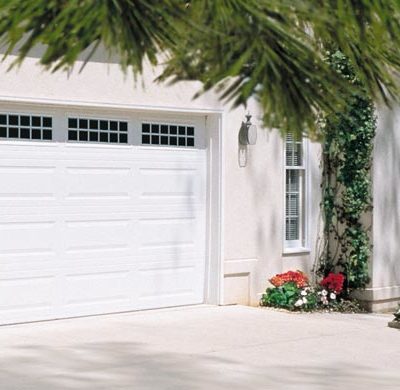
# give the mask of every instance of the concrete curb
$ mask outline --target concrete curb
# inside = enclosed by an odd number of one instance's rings
[[[392,320],[394,321],[390,321],[388,324],[389,327],[393,328],[400,329],[400,321],[396,321]]]

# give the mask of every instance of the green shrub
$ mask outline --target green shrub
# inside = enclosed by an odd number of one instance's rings
[[[323,151],[322,165],[323,169],[322,192],[322,209],[324,220],[324,237],[325,245],[318,259],[316,269],[318,275],[325,276],[332,272],[341,271],[346,277],[345,288],[349,293],[351,289],[364,288],[370,279],[368,266],[371,250],[368,219],[372,210],[372,187],[371,170],[373,146],[376,126],[376,117],[373,102],[362,87],[349,60],[337,49],[327,55],[327,61],[333,69],[341,74],[349,83],[349,89],[341,92],[346,95],[346,104],[338,112],[325,116],[321,122],[321,131]],[[360,86],[355,92],[354,85]]]
[[[398,310],[394,313],[395,319],[395,321],[399,321],[400,323],[400,305],[399,303]]]
[[[268,306],[287,309],[290,310],[299,310],[308,311],[313,310],[316,308],[318,301],[318,297],[315,291],[310,287],[299,288],[294,282],[288,282],[279,287],[267,288],[266,292],[262,295],[261,304],[264,306]]]
[[[263,294],[262,299],[262,303],[267,306],[281,307],[291,309],[293,309],[299,294],[299,289],[294,282],[289,282],[279,287],[269,288],[267,289],[265,294]]]

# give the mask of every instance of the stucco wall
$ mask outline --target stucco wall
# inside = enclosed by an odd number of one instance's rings
[[[247,110],[237,109],[227,115],[225,131],[225,192],[226,192],[224,213],[225,249],[225,280],[225,303],[248,303],[257,306],[261,294],[267,286],[267,280],[276,273],[298,269],[310,272],[315,259],[319,227],[320,179],[320,144],[309,142],[307,155],[308,165],[308,179],[307,188],[308,240],[305,250],[295,253],[285,254],[283,244],[284,200],[284,150],[281,136],[277,130],[263,129],[261,121],[261,112],[253,101],[248,108],[253,117],[253,121],[258,127],[258,139],[256,145],[240,148],[238,142],[238,135],[240,124]],[[247,298],[244,294],[247,287],[249,294]],[[242,296],[237,296],[237,290],[242,291]],[[247,163],[243,164],[247,157]]]
[[[59,72],[51,74],[38,65],[36,58],[27,58],[21,67],[14,69],[8,73],[4,73],[12,59],[2,64],[0,97],[21,97],[29,99],[58,100],[65,102],[80,102],[97,104],[150,106],[164,108],[186,107],[188,109],[203,109],[208,108],[219,109],[221,105],[213,94],[206,94],[196,100],[192,100],[194,93],[200,89],[200,83],[182,83],[167,87],[152,83],[160,71],[147,67],[142,77],[138,77],[135,82],[131,73],[124,74],[117,64],[108,64],[100,62],[91,62],[80,72],[81,64],[77,63],[73,72]]]
[[[267,285],[266,280],[275,273],[290,269],[311,269],[315,256],[316,240],[319,227],[319,145],[310,143],[309,152],[308,212],[309,216],[308,251],[287,255],[283,255],[283,222],[284,192],[283,145],[279,132],[262,129],[260,121],[261,114],[253,101],[247,109],[242,108],[231,110],[220,102],[211,92],[193,101],[192,96],[200,89],[199,83],[181,83],[173,86],[159,85],[152,83],[159,71],[147,68],[143,76],[135,82],[130,74],[124,76],[118,65],[91,61],[80,74],[78,63],[74,72],[49,74],[36,64],[36,58],[28,58],[19,69],[6,73],[7,63],[0,65],[0,100],[20,100],[88,105],[102,104],[106,106],[128,108],[132,106],[166,110],[191,110],[206,111],[221,110],[224,153],[223,209],[222,274],[221,303],[234,303],[257,304],[260,295]],[[239,149],[238,138],[239,127],[248,109],[253,116],[253,122],[259,126],[257,145]]]
[[[400,168],[400,108],[396,105],[391,109],[381,107],[378,111],[378,127],[374,146],[373,173],[373,193],[374,201],[373,224],[373,253],[371,274],[372,278],[370,286],[364,294],[364,298],[370,302],[370,307],[375,310],[385,310],[396,306],[396,300],[400,300],[400,201],[399,188]]]

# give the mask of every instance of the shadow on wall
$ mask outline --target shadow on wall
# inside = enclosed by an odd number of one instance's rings
[[[272,365],[267,367],[261,361],[250,364],[240,364],[224,358],[215,357],[212,353],[198,355],[178,353],[155,353],[143,344],[135,343],[110,343],[83,343],[78,347],[61,349],[36,345],[29,345],[12,349],[7,355],[6,361],[2,361],[0,368],[0,379],[3,389],[27,389],[34,390],[55,389],[59,390],[90,389],[123,389],[158,390],[162,389],[181,390],[201,390],[224,389],[240,390],[249,389],[259,390],[283,388],[288,389],[307,389],[332,390],[341,387],[350,389],[376,389],[391,388],[400,379],[376,371],[367,366],[337,362],[330,365],[318,365],[318,359],[314,359],[315,364],[285,365]]]

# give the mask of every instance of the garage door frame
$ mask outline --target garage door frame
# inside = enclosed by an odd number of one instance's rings
[[[179,107],[155,107],[148,106],[99,104],[87,102],[62,102],[44,99],[19,100],[13,99],[8,100],[0,98],[2,112],[27,112],[53,115],[54,119],[53,127],[57,127],[57,122],[61,109],[65,113],[81,111],[82,113],[103,116],[105,111],[122,119],[136,115],[163,115],[168,116],[175,115],[204,117],[206,134],[205,138],[207,151],[207,191],[206,248],[207,254],[206,258],[205,289],[204,303],[213,304],[222,304],[223,278],[222,266],[223,252],[223,187],[224,151],[222,133],[224,115],[222,110],[196,110]],[[55,138],[54,142],[62,141]],[[22,141],[7,141],[18,143]]]

